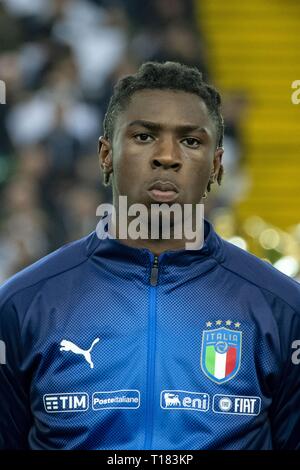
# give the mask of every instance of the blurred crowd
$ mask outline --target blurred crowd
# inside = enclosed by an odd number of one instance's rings
[[[0,283],[12,274],[65,243],[81,237],[93,230],[97,224],[96,209],[100,202],[111,202],[111,191],[103,186],[97,158],[97,140],[102,131],[102,121],[114,84],[118,78],[135,71],[141,63],[147,60],[173,60],[198,67],[209,82],[215,83],[209,71],[209,55],[193,0],[68,0],[3,0],[0,4],[0,78],[6,84],[6,103],[0,107]],[[246,100],[241,92],[223,101],[226,122],[225,153],[224,162],[226,171],[233,177],[240,173],[242,151],[238,125],[246,107]],[[208,200],[208,211],[218,206],[229,207],[244,191],[244,184],[227,187],[225,174],[223,187]]]

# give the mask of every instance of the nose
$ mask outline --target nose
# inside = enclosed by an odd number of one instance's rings
[[[151,160],[151,167],[154,169],[162,166],[165,170],[170,168],[177,171],[182,167],[182,161],[180,151],[180,147],[176,139],[171,136],[169,137],[165,137],[158,146]]]

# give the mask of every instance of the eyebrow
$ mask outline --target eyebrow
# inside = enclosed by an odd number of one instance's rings
[[[131,122],[130,122],[127,128],[135,126],[141,126],[152,131],[160,131],[165,127],[163,124],[155,122],[143,120],[135,120]],[[174,126],[174,130],[177,132],[182,133],[186,133],[194,131],[196,131],[207,134],[208,136],[208,132],[205,127],[200,127],[196,125],[192,125],[186,124],[188,125],[182,125]]]

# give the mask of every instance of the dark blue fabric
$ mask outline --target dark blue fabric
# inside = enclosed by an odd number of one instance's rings
[[[181,250],[164,252],[159,257],[158,282],[155,288],[149,284],[154,255],[148,250],[131,248],[116,240],[98,238],[96,233],[62,248],[14,276],[0,288],[0,338],[6,344],[6,365],[0,365],[0,448],[61,449],[300,449],[300,366],[292,363],[292,342],[300,338],[300,292],[299,285],[266,263],[222,240],[207,221],[205,243],[201,250]],[[204,331],[221,328],[242,332],[240,364],[234,377],[222,383],[212,380],[202,371],[200,358]],[[219,412],[218,401],[221,397],[232,403],[238,397],[255,397],[255,414]],[[86,352],[94,344],[89,358],[69,350],[61,350],[62,340],[70,341]],[[114,400],[122,395],[133,398],[132,404],[126,407],[103,401],[106,397]],[[60,396],[60,406],[47,411],[45,401]],[[201,408],[201,399],[208,403],[208,407]],[[79,404],[74,410],[74,396]]]

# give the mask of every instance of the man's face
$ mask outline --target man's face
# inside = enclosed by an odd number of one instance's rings
[[[134,93],[125,111],[121,112],[117,119],[112,145],[105,139],[101,138],[102,146],[100,153],[101,161],[112,165],[112,180],[114,201],[121,195],[126,195],[128,206],[135,203],[142,203],[148,207],[153,203],[165,202],[169,204],[178,203],[182,205],[189,203],[195,204],[200,202],[206,189],[209,178],[213,174],[217,176],[221,161],[222,149],[216,149],[216,126],[210,117],[205,103],[201,98],[194,94],[181,91],[159,90],[144,90]]]

